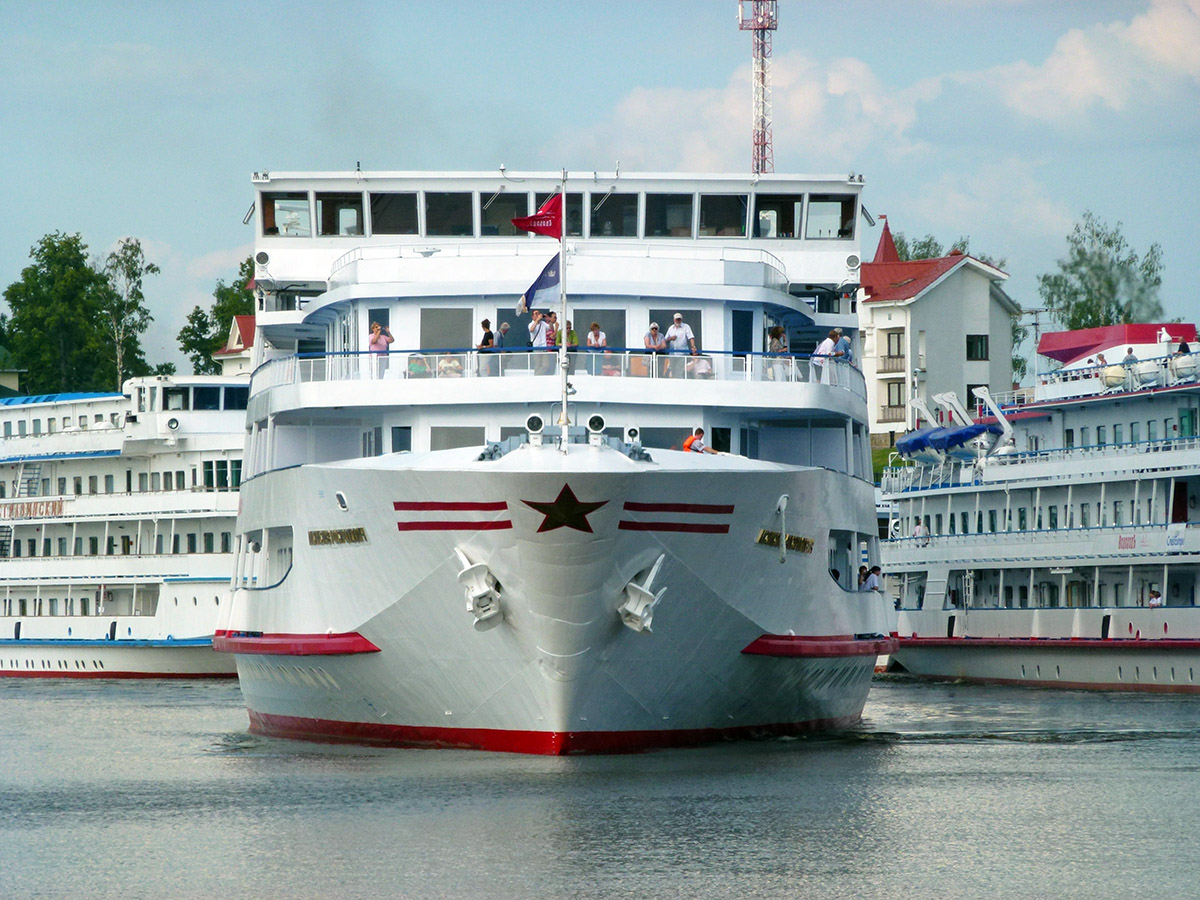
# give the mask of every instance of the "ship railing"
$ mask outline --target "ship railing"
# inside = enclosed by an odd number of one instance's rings
[[[1099,541],[1108,537],[1108,542],[1089,546],[1088,555],[1097,557],[1158,556],[1193,551],[1190,545],[1151,547],[1140,546],[1124,547],[1110,538],[1116,533],[1126,536],[1177,532],[1181,535],[1194,534],[1199,525],[1187,523],[1158,523],[1112,524],[1033,529],[1021,529],[924,535],[901,534],[889,537],[885,543],[900,550],[933,548],[938,549],[971,548],[977,553],[990,547],[1018,546],[1022,552],[997,555],[996,559],[1007,561],[1023,561],[1033,559],[1053,559],[1064,555],[1050,547],[1080,541]]]
[[[574,257],[599,257],[633,259],[687,260],[761,264],[767,268],[764,286],[782,288],[789,284],[786,266],[777,256],[764,249],[732,247],[725,245],[706,246],[697,244],[675,245],[648,240],[631,243],[612,242],[596,237],[586,242],[578,238],[569,254]],[[418,261],[434,255],[439,259],[458,258],[532,256],[546,259],[549,255],[546,243],[520,238],[482,242],[478,239],[423,245],[411,244],[356,247],[337,258],[331,266],[329,281],[331,286],[350,280],[361,281],[357,275],[348,277],[342,271],[355,263],[369,261],[404,260]]]
[[[994,394],[993,399],[1001,409],[1021,407],[1030,403],[1117,393],[1127,393],[1196,382],[1200,376],[1200,353],[1177,353],[1129,363],[1117,362],[1091,366],[1055,370],[1037,374],[1035,387]],[[988,415],[981,403],[977,411],[980,416]]]
[[[273,387],[320,382],[421,380],[436,379],[545,377],[558,375],[557,354],[551,350],[516,349],[495,351],[452,348],[441,350],[402,350],[384,354],[355,352],[294,355],[267,361],[253,373],[249,395],[254,396]],[[707,351],[700,353],[653,353],[633,348],[581,349],[567,353],[572,378],[630,378],[654,381],[745,382],[791,384],[818,383],[845,390],[866,401],[866,382],[859,368],[832,358],[776,354]]]
[[[983,464],[986,468],[1024,466],[1051,462],[1066,461],[1075,463],[1105,460],[1118,460],[1136,464],[1137,468],[1151,467],[1157,455],[1182,451],[1200,451],[1200,436],[1185,436],[1109,444],[1000,454],[984,458]],[[938,465],[910,465],[885,467],[881,474],[880,486],[884,495],[915,490],[980,483],[981,479],[971,463],[948,460]],[[1061,472],[1052,472],[1044,477],[1057,479],[1061,477]],[[964,481],[963,473],[970,473],[970,477]]]

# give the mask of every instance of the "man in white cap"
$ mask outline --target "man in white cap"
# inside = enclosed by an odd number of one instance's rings
[[[841,336],[840,329],[835,329],[828,332],[827,338],[818,345],[811,359],[812,364],[819,372],[819,379],[822,384],[836,384],[833,368],[833,359],[841,355],[836,349],[837,343]]]
[[[673,317],[673,323],[667,330],[665,338],[669,352],[673,354],[682,354],[689,351],[695,356],[696,348],[694,335],[690,327],[683,320],[682,313],[676,312]],[[670,367],[669,374],[673,377],[681,377],[685,370],[686,361],[681,357],[670,360]]]

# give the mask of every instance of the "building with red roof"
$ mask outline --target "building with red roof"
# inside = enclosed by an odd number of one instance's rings
[[[859,315],[862,337],[862,371],[866,375],[873,446],[888,446],[907,430],[918,426],[908,404],[915,392],[936,413],[933,395],[952,391],[970,408],[973,388],[984,385],[994,394],[1012,387],[1011,320],[1021,309],[1002,289],[1008,275],[992,265],[958,251],[936,258],[901,261],[885,217],[885,224],[873,262],[862,264]]]
[[[220,374],[225,375],[249,374],[252,370],[252,350],[255,332],[255,315],[238,315],[233,318],[225,346],[213,353],[214,360],[220,362],[222,367]]]

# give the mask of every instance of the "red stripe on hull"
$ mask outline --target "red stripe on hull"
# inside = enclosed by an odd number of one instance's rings
[[[713,514],[730,514],[735,510],[733,505],[673,503],[657,503],[635,502],[630,501],[623,504],[624,510],[639,512],[667,512]]]
[[[464,530],[503,530],[512,528],[512,522],[508,520],[501,520],[497,521],[441,521],[419,522],[398,522],[398,531],[441,531]]]
[[[729,525],[690,523],[658,522],[644,522],[620,521],[618,527],[622,530],[658,532],[711,533],[726,534],[729,530]]]
[[[65,670],[53,671],[44,670],[40,671],[0,670],[0,678],[64,678],[87,679],[190,679],[233,678],[237,677],[237,672],[189,673],[156,673],[109,671],[69,671]]]
[[[507,501],[471,502],[396,501],[392,504],[396,511],[499,511],[507,509]]]
[[[264,735],[320,742],[341,742],[427,749],[468,749],[541,755],[628,753],[652,749],[695,745],[720,741],[800,734],[815,731],[848,727],[860,721],[859,715],[830,719],[723,728],[639,731],[552,732],[413,726],[349,722],[274,715],[248,710],[251,732]]]
[[[1009,649],[1096,650],[1108,652],[1155,650],[1159,651],[1200,650],[1200,640],[1182,639],[1153,639],[1113,638],[1107,639],[1073,638],[946,638],[898,637],[899,649],[930,647],[950,648]]]
[[[858,656],[876,656],[894,653],[897,647],[897,640],[889,638],[866,639],[838,636],[763,635],[741,650],[743,654],[761,655],[777,657],[828,658]]]
[[[308,656],[315,655],[346,655],[379,652],[380,648],[358,633],[328,634],[281,634],[247,635],[218,631],[213,637],[213,649],[218,652],[260,655]]]

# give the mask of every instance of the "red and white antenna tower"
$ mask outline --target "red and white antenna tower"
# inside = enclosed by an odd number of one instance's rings
[[[769,66],[772,42],[771,32],[778,28],[777,0],[739,0],[739,30],[752,32],[753,44],[753,132],[752,165],[754,174],[773,173],[772,133],[770,115],[770,89]],[[746,4],[750,7],[749,19],[745,14]]]

